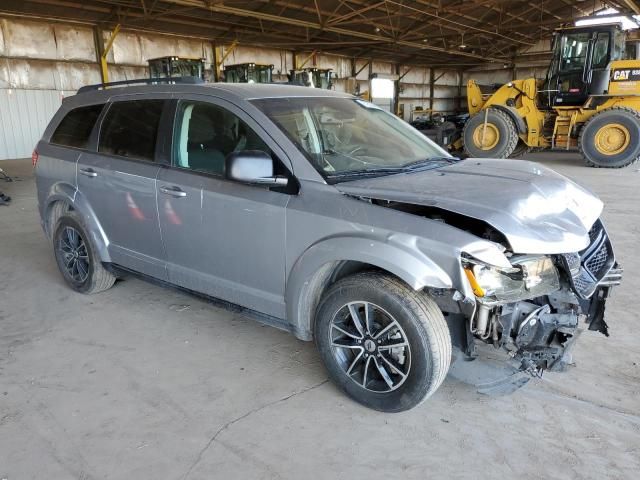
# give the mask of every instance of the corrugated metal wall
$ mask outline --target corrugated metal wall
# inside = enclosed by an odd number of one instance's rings
[[[0,159],[30,156],[33,149],[50,119],[60,105],[64,95],[72,95],[82,85],[100,83],[101,77],[96,58],[93,28],[86,26],[12,18],[0,18]],[[118,36],[108,57],[110,80],[114,81],[148,77],[147,59],[167,55],[203,57],[210,63],[213,55],[212,44],[200,39],[189,39],[143,33],[123,32]],[[106,40],[109,32],[104,32]]]
[[[49,121],[60,105],[62,100],[62,92],[54,90],[0,89],[0,159],[30,157],[34,147],[41,136]]]

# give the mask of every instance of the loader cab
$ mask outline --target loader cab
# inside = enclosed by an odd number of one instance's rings
[[[272,83],[272,73],[274,65],[259,64],[253,63],[236,64],[234,65],[228,65],[224,67],[224,81],[227,83]]]
[[[149,73],[150,78],[164,78],[187,77],[191,76],[206,80],[205,75],[205,58],[191,58],[172,56],[163,57],[148,59]]]
[[[623,59],[625,52],[625,34],[617,24],[580,27],[559,30],[554,35],[552,61],[546,78],[543,98],[547,107],[560,106],[578,106],[584,104],[590,95],[605,94],[608,89],[611,61]]]
[[[290,70],[288,77],[290,82],[300,84],[308,87],[326,89],[331,89],[333,85],[333,77],[331,69],[322,69],[314,67],[307,68],[296,70]]]

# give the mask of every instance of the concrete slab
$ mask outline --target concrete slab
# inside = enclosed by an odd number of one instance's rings
[[[113,289],[95,296],[76,295],[62,283],[49,246],[40,229],[30,161],[0,161],[0,166],[17,179],[12,183],[0,182],[0,189],[13,197],[13,204],[0,209],[0,479],[47,479],[372,478],[498,478],[505,475],[522,479],[609,478],[636,478],[640,468],[640,341],[638,337],[638,240],[640,233],[640,165],[621,170],[586,169],[574,153],[554,152],[529,156],[570,176],[599,194],[607,204],[604,216],[626,274],[624,284],[616,291],[608,312],[611,337],[585,332],[575,350],[576,368],[565,374],[548,374],[509,396],[481,396],[471,387],[449,377],[432,399],[408,413],[385,415],[365,409],[346,398],[328,382],[313,345],[219,308],[197,298],[133,278],[119,283]]]

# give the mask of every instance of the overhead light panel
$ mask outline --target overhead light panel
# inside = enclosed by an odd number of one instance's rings
[[[631,16],[623,15],[616,15],[620,12],[613,8],[608,8],[603,10],[592,16],[581,18],[583,19],[576,20],[575,26],[582,26],[597,25],[617,23],[621,24],[623,30],[639,29],[639,24],[640,16],[638,15]]]

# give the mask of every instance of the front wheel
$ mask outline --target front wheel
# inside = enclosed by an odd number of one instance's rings
[[[451,341],[448,328],[441,312],[433,300],[423,292],[417,292],[390,275],[372,272],[366,272],[347,277],[335,283],[327,292],[318,307],[314,329],[315,340],[324,364],[332,380],[353,399],[367,407],[386,412],[399,412],[413,408],[435,392],[446,376],[451,358]]]

